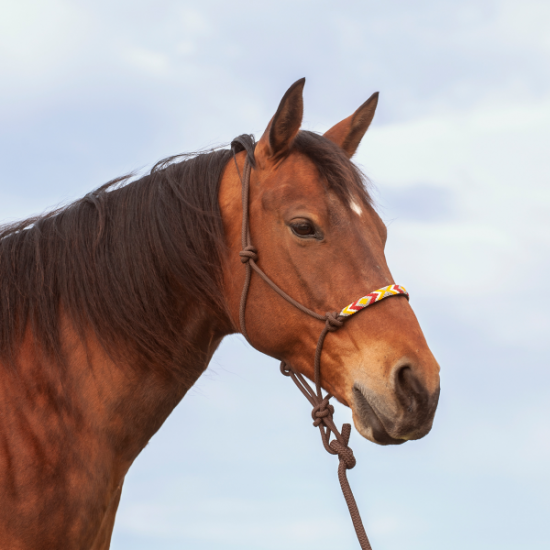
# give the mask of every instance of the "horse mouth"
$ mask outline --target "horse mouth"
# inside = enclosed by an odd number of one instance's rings
[[[359,432],[365,437],[380,445],[399,445],[405,443],[407,439],[397,439],[391,436],[386,429],[382,421],[357,384],[353,386],[354,410],[354,417],[356,426]]]

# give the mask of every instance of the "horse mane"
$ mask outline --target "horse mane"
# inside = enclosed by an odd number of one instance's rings
[[[59,325],[60,313],[67,314],[83,341],[90,328],[109,353],[118,354],[122,344],[135,352],[141,363],[178,377],[176,358],[181,356],[182,321],[193,305],[208,307],[214,314],[223,315],[222,264],[226,248],[218,197],[222,171],[234,153],[244,149],[252,159],[255,143],[253,137],[244,135],[233,142],[233,148],[170,157],[157,163],[148,174],[134,181],[128,176],[112,180],[73,203],[45,214],[0,227],[0,358],[10,365],[16,365],[16,351],[30,327],[35,341],[48,354],[64,362]],[[361,174],[338,147],[320,135],[303,131],[296,137],[293,148],[311,159],[330,188],[342,197],[358,196],[370,202]]]

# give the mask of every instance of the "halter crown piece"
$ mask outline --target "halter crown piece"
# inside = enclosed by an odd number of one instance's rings
[[[249,223],[249,192],[251,167],[255,165],[253,154],[248,150],[242,177],[234,154],[243,148],[240,138],[236,138],[232,144],[234,161],[242,183],[242,249],[239,255],[246,269],[245,280],[241,297],[239,312],[239,320],[242,333],[248,341],[245,320],[246,302],[253,270],[278,294],[301,311],[325,323],[317,344],[314,362],[314,377],[315,389],[310,386],[302,374],[294,371],[291,366],[283,361],[280,366],[282,374],[291,378],[313,407],[312,411],[313,425],[319,428],[324,448],[330,453],[339,457],[338,475],[343,494],[362,550],[372,550],[371,546],[362,523],[359,511],[347,478],[346,470],[355,467],[356,461],[353,452],[348,445],[351,429],[351,424],[344,424],[340,433],[333,421],[334,408],[330,403],[331,393],[323,395],[321,386],[320,363],[323,346],[326,335],[339,329],[347,319],[361,310],[388,297],[401,296],[410,297],[404,287],[394,284],[369,293],[342,309],[340,313],[330,312],[323,316],[309,309],[293,299],[272,281],[257,264],[258,252],[251,242]],[[330,439],[332,433],[335,439]]]

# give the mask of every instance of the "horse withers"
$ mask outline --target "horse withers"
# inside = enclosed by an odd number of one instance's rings
[[[0,228],[0,361],[1,365],[0,548],[17,550],[66,549],[107,550],[125,475],[134,460],[204,370],[223,337],[241,331],[239,308],[245,277],[241,252],[241,179],[247,155],[255,162],[250,174],[249,215],[250,236],[259,252],[256,262],[286,294],[320,315],[337,310],[371,291],[394,283],[383,254],[387,230],[374,209],[360,173],[350,160],[372,120],[378,99],[376,93],[352,115],[321,135],[301,130],[303,78],[288,89],[267,129],[256,145],[250,137],[238,154],[226,149],[166,159],[137,181],[122,178],[106,184],[77,202],[45,215]],[[425,436],[431,428],[439,394],[439,369],[406,298],[397,297],[375,304],[347,321],[345,329],[332,333],[323,346],[321,385],[352,410],[355,426],[364,437],[378,444],[398,444]],[[293,370],[311,379],[320,323],[280,297],[260,276],[251,278],[245,315],[248,339],[258,349],[291,365]]]

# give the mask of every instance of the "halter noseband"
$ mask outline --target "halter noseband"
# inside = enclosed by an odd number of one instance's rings
[[[296,301],[271,280],[257,264],[258,256],[257,249],[252,245],[249,224],[249,194],[251,167],[254,161],[248,150],[242,177],[234,154],[234,160],[242,185],[242,249],[239,253],[242,262],[246,268],[245,280],[240,302],[239,317],[241,332],[250,343],[246,329],[245,314],[248,293],[253,270],[279,295],[301,311],[317,319],[325,322],[325,326],[321,333],[317,344],[314,362],[314,375],[315,391],[308,383],[303,375],[293,370],[290,365],[282,361],[280,367],[282,374],[291,378],[313,407],[312,413],[313,425],[319,427],[324,447],[330,453],[339,457],[338,476],[357,536],[362,550],[372,550],[371,546],[362,523],[359,511],[347,479],[346,470],[354,467],[356,463],[353,452],[348,445],[351,429],[351,424],[344,424],[340,433],[333,421],[334,407],[328,402],[332,396],[329,392],[323,397],[321,385],[321,355],[325,338],[328,332],[333,332],[342,327],[346,319],[363,309],[386,298],[396,296],[404,296],[408,299],[409,295],[405,288],[399,285],[393,284],[367,294],[344,308],[339,313],[329,312],[322,316]],[[336,439],[330,440],[331,432]]]

